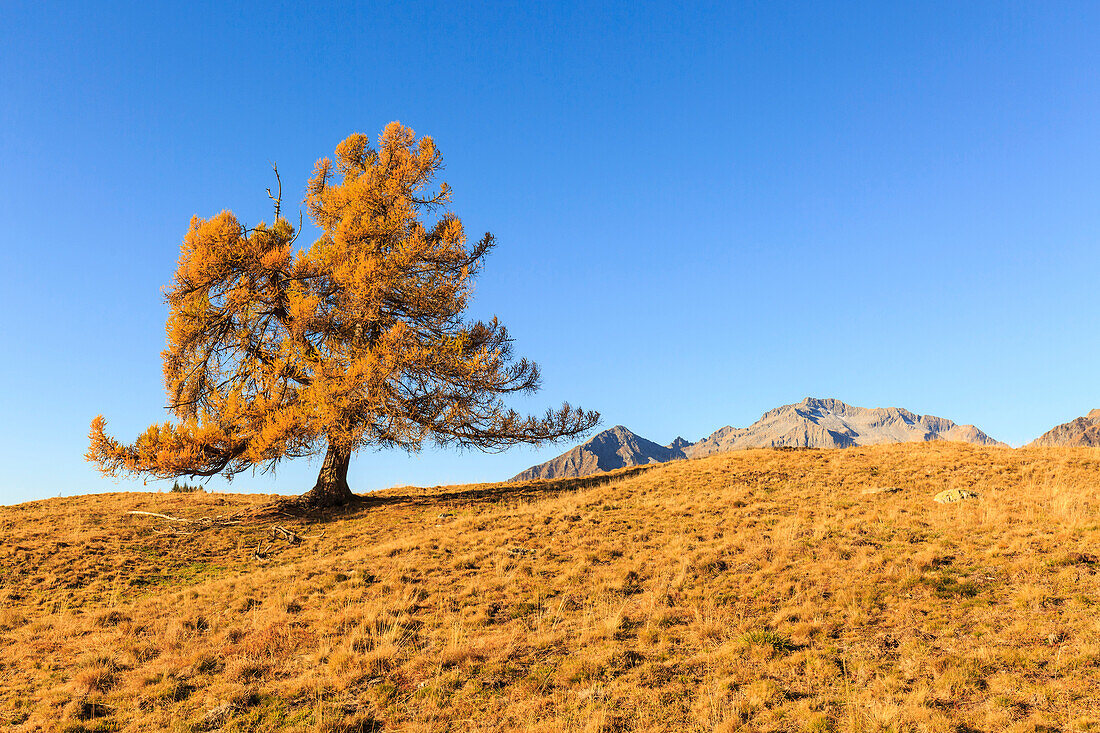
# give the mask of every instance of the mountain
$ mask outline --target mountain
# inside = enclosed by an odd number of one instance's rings
[[[1003,445],[972,425],[959,425],[948,419],[927,415],[918,415],[902,408],[870,408],[856,407],[834,399],[807,398],[797,404],[787,405],[771,410],[747,428],[725,427],[684,450],[687,457],[700,457],[726,451],[749,448],[776,447],[843,448],[878,444],[943,440],[971,443],[981,445]]]
[[[696,458],[739,449],[781,447],[841,448],[879,444],[944,440],[991,446],[1004,444],[991,438],[974,425],[959,425],[945,418],[916,414],[901,408],[865,408],[852,406],[835,399],[807,398],[796,404],[786,405],[767,412],[756,422],[746,428],[724,427],[696,443],[691,443],[679,437],[666,447],[638,436],[621,425],[602,432],[587,442],[545,463],[532,467],[511,480],[581,476],[600,471],[685,458]]]
[[[686,457],[682,447],[692,445],[680,437],[668,446],[662,446],[637,435],[620,424],[598,434],[586,442],[549,461],[532,467],[514,477],[512,481],[519,481],[543,478],[574,477],[631,466],[665,462]]]
[[[1030,443],[1026,447],[1074,446],[1095,447],[1100,447],[1100,409],[1094,409],[1085,416],[1077,418],[1069,422],[1056,426]]]

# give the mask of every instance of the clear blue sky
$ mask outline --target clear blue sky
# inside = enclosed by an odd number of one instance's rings
[[[102,411],[115,435],[129,439],[165,414],[160,359],[166,310],[160,289],[170,281],[188,219],[230,207],[251,224],[269,216],[270,160],[277,160],[291,199],[298,199],[313,164],[353,130],[375,135],[394,118],[434,137],[445,157],[455,205],[471,236],[491,230],[500,241],[480,279],[472,316],[499,315],[517,339],[517,350],[544,366],[544,390],[524,406],[537,409],[568,399],[660,442],[750,423],[766,410],[813,394],[865,406],[895,405],[975,424],[1014,445],[1100,405],[1100,297],[1100,6],[1086,3],[757,3],[673,4],[261,3],[235,10],[222,3],[47,3],[9,1],[0,5],[0,331],[0,503],[142,486],[100,478],[82,459],[89,420]],[[360,453],[350,469],[353,489],[503,479],[563,448],[485,455],[474,452]],[[272,476],[238,476],[233,488],[297,493],[312,486],[318,464],[300,460]]]

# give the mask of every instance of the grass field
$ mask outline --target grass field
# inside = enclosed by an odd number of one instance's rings
[[[0,509],[0,728],[16,730],[319,731],[1075,731],[1100,730],[1100,449],[982,449],[962,444],[930,443],[828,451],[742,451],[598,479],[381,491],[350,512],[325,519],[271,518],[226,525],[176,522],[126,512],[139,510],[192,519],[224,517],[262,504],[272,497],[195,494],[120,494],[54,499]],[[941,506],[931,498],[946,487],[974,490],[979,499]],[[273,523],[306,537],[299,545],[271,537]],[[901,491],[866,495],[864,489],[884,487]]]

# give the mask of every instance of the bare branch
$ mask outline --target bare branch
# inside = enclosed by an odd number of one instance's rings
[[[278,184],[278,191],[277,195],[273,195],[270,188],[266,189],[269,198],[274,201],[274,212],[276,221],[280,218],[282,194],[282,188],[281,179],[275,162],[271,162],[272,167]]]

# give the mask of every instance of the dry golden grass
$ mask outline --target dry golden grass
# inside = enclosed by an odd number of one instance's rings
[[[270,523],[199,530],[188,536],[161,535],[165,521],[124,513],[136,509],[189,517],[220,515],[266,500],[257,496],[120,494],[53,500],[0,509],[0,726],[16,730],[599,731],[1079,731],[1100,729],[1100,449],[1010,450],[935,443],[830,451],[745,451],[635,471],[596,486],[584,480],[381,492],[354,512],[324,521],[282,523],[317,538],[296,546],[276,542],[263,562],[251,556]],[[946,487],[976,490],[980,499],[950,506],[930,498]],[[903,491],[867,497],[861,490],[885,485]]]

